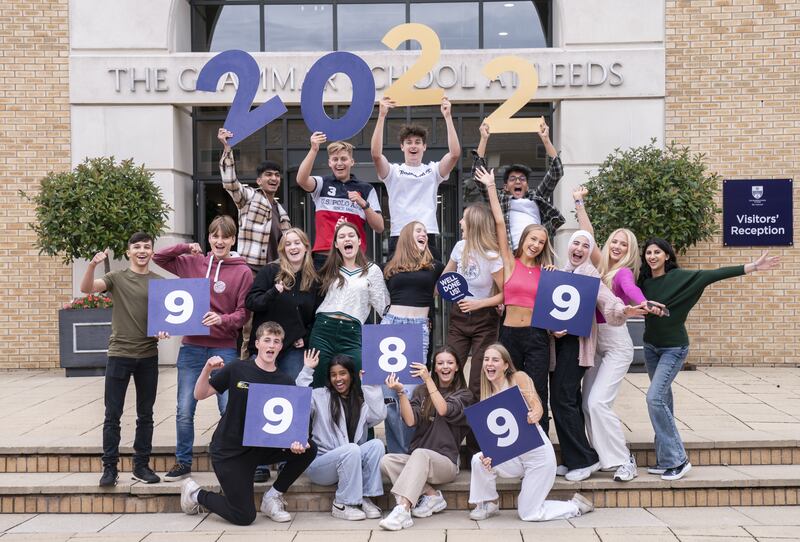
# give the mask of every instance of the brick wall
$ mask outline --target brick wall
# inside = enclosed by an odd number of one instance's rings
[[[4,298],[0,306],[0,344],[3,348],[0,358],[0,368],[48,368],[58,366],[57,308],[70,298],[72,273],[56,259],[39,256],[33,247],[35,237],[27,225],[33,218],[32,206],[19,197],[18,190],[30,191],[38,188],[38,180],[52,170],[64,170],[70,168],[70,125],[68,87],[68,63],[69,45],[68,0],[6,0],[0,13],[0,139],[0,225],[5,238],[0,247],[0,290]]]
[[[794,238],[800,230],[800,174],[800,2],[769,0],[667,0],[666,5],[666,139],[688,145],[694,151],[706,153],[709,166],[726,178],[794,178]],[[770,249],[782,257],[782,269],[718,283],[709,288],[688,321],[692,344],[690,361],[704,365],[800,365],[800,249]],[[680,262],[688,268],[712,267],[750,262],[760,254],[760,249],[723,248],[721,235],[691,250]]]

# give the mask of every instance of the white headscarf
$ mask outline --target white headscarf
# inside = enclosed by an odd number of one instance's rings
[[[590,274],[588,273],[581,273],[578,269],[584,266],[588,263],[588,265],[594,267],[591,263],[591,254],[595,247],[595,241],[591,233],[585,230],[577,230],[572,235],[569,240],[567,247],[567,256],[565,265],[563,270],[569,272],[577,272],[580,274]],[[589,248],[585,255],[583,260],[577,266],[573,265],[569,257],[569,252],[574,240],[579,237],[583,237],[587,239],[589,244]]]

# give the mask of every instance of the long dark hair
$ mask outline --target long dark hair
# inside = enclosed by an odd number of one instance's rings
[[[433,355],[433,361],[431,369],[431,377],[437,388],[445,399],[453,392],[467,388],[466,382],[461,361],[455,349],[449,346],[443,346],[435,351]],[[454,377],[452,384],[447,388],[442,389],[440,386],[439,377],[435,370],[437,357],[442,353],[451,354],[455,360],[458,369]],[[433,413],[434,409],[427,386],[421,385],[416,388],[415,393],[418,393],[422,404],[421,413],[422,419],[429,419]]]
[[[358,424],[364,399],[359,376],[356,371],[352,357],[342,354],[338,354],[331,359],[328,370],[328,377],[324,385],[329,390],[330,398],[331,427],[335,428],[338,422],[341,410],[345,409],[345,420],[349,441],[353,442]],[[330,370],[337,365],[345,368],[350,376],[350,387],[348,395],[344,398],[336,391],[331,382]]]
[[[652,271],[646,259],[646,249],[651,245],[655,245],[664,252],[667,256],[664,267],[665,274],[674,269],[679,268],[679,266],[675,252],[673,248],[669,242],[659,237],[653,237],[646,240],[643,246],[641,253],[642,262],[637,285],[642,286],[645,280],[652,278]]]
[[[336,241],[339,231],[345,227],[349,227],[355,231],[358,239],[358,246],[356,246],[356,255],[355,262],[362,270],[360,276],[365,276],[368,272],[368,261],[361,250],[360,246],[361,236],[358,229],[354,224],[344,221],[337,226],[334,232],[331,246],[326,261],[319,271],[321,281],[320,294],[324,296],[333,285],[334,281],[337,281],[337,287],[343,287],[346,281],[344,277],[340,272],[340,267],[344,264],[344,260],[336,245]]]

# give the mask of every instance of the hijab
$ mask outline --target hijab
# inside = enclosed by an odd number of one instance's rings
[[[594,276],[597,272],[591,262],[591,254],[595,247],[595,241],[591,233],[585,230],[577,230],[572,235],[569,240],[567,247],[567,256],[565,265],[563,271],[572,272],[584,275]],[[589,247],[582,261],[577,266],[573,265],[569,257],[569,250],[573,243],[578,237],[583,237],[588,240]],[[594,274],[589,270],[594,270]]]

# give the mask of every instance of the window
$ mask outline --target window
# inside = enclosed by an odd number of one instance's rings
[[[483,2],[483,49],[540,48],[547,46],[545,30],[536,8],[531,2],[507,1]]]
[[[338,50],[351,51],[384,50],[385,46],[381,42],[382,37],[393,27],[406,22],[406,9],[404,4],[338,4],[337,9],[337,26]]]
[[[411,22],[422,23],[432,28],[438,35],[443,49],[474,49],[479,48],[479,4],[475,2],[468,2],[446,3],[439,2],[435,3],[411,3]],[[411,48],[418,48],[418,44],[414,43]]]
[[[333,6],[329,4],[301,4],[297,5],[265,5],[265,50],[270,52],[293,51],[330,51],[333,47]]]

